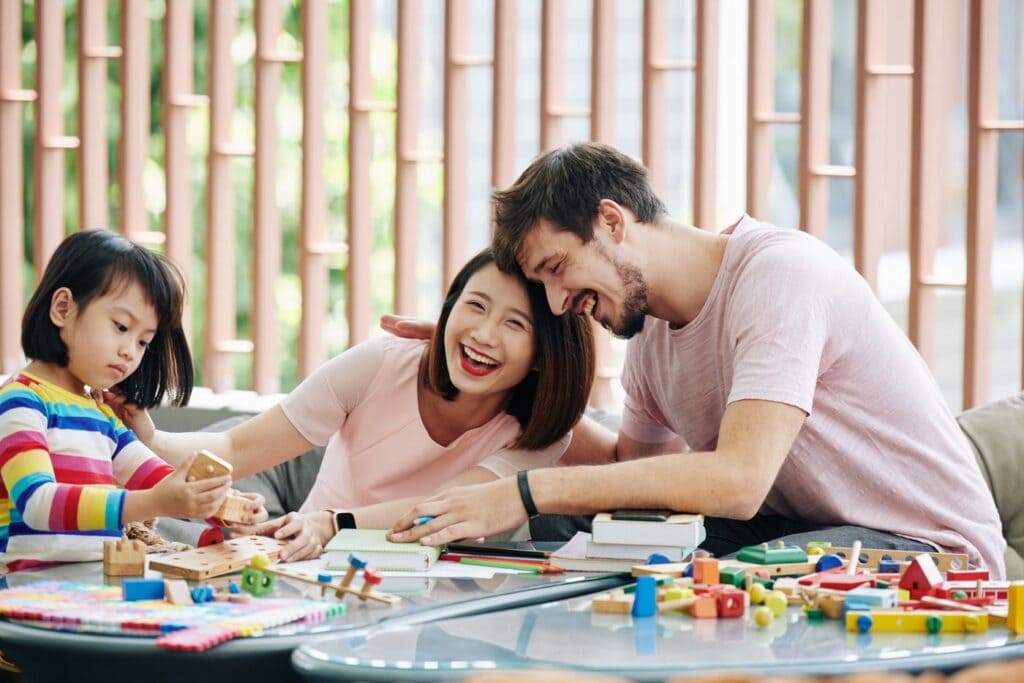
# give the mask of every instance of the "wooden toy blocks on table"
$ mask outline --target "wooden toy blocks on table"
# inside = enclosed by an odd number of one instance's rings
[[[761,565],[778,564],[807,563],[808,559],[806,551],[795,545],[788,545],[780,540],[774,544],[764,543],[754,546],[748,546],[740,549],[736,556],[737,560]]]
[[[122,539],[115,541],[105,541],[103,548],[103,573],[107,576],[143,576],[145,572],[145,544],[139,539],[132,540]]]
[[[241,570],[248,565],[251,559],[258,554],[264,554],[271,560],[275,560],[286,542],[268,537],[260,536],[246,536],[191,550],[151,559],[150,569],[169,575],[195,580],[202,580]]]
[[[198,451],[190,466],[186,477],[187,481],[194,481],[232,474],[233,469],[232,465],[210,451],[204,449]],[[228,494],[220,507],[213,517],[226,524],[238,523],[246,520],[246,509],[250,501],[232,489]]]

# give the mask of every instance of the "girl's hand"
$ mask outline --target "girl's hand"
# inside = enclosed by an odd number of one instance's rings
[[[154,512],[152,516],[167,516],[205,520],[215,514],[223,503],[231,483],[231,478],[227,475],[188,482],[186,478],[195,455],[192,455],[182,466],[151,489],[153,500]]]
[[[315,513],[308,515],[295,512],[291,512],[284,516],[258,525],[253,529],[253,533],[272,537],[276,539],[290,539],[289,543],[280,551],[279,560],[283,562],[318,558],[323,552],[323,547],[328,539],[323,537],[323,530],[314,518]]]
[[[117,417],[145,444],[150,447],[156,430],[155,425],[147,410],[126,402],[122,393],[109,390],[92,390],[92,397],[100,405],[106,404],[112,409]]]

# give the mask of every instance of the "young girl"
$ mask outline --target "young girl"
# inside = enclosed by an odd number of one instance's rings
[[[294,539],[281,553],[282,560],[317,556],[340,527],[387,528],[425,494],[459,485],[484,482],[557,461],[569,443],[569,432],[585,408],[594,370],[594,349],[589,324],[579,316],[553,316],[541,288],[518,276],[499,272],[488,249],[472,259],[455,278],[444,301],[434,337],[429,341],[385,337],[359,344],[319,368],[277,406],[227,432],[186,434],[155,431],[146,414],[120,402],[118,409],[148,444],[172,464],[202,446],[232,462],[236,476],[244,476],[287,460],[317,445],[328,444],[318,478],[300,511],[260,525],[258,532]]]
[[[204,519],[216,512],[228,489],[229,477],[186,483],[187,467],[177,472],[136,439],[109,407],[98,405],[86,392],[114,387],[136,405],[153,407],[167,394],[176,406],[186,404],[192,389],[192,362],[181,325],[183,290],[180,276],[160,256],[106,231],[85,231],[70,236],[57,248],[24,314],[21,346],[31,362],[0,388],[0,572],[17,571],[45,562],[99,560],[104,540],[120,538],[123,524],[162,515]]]

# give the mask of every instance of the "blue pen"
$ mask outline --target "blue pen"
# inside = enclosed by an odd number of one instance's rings
[[[425,524],[435,518],[430,515],[426,515],[416,518],[413,522],[414,525],[419,526]]]

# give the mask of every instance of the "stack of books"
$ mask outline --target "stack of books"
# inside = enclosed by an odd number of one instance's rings
[[[551,556],[551,563],[571,571],[629,571],[632,566],[646,563],[651,554],[660,554],[672,562],[684,561],[705,537],[702,515],[664,511],[635,510],[631,511],[597,513],[592,522],[592,535],[580,533]]]

